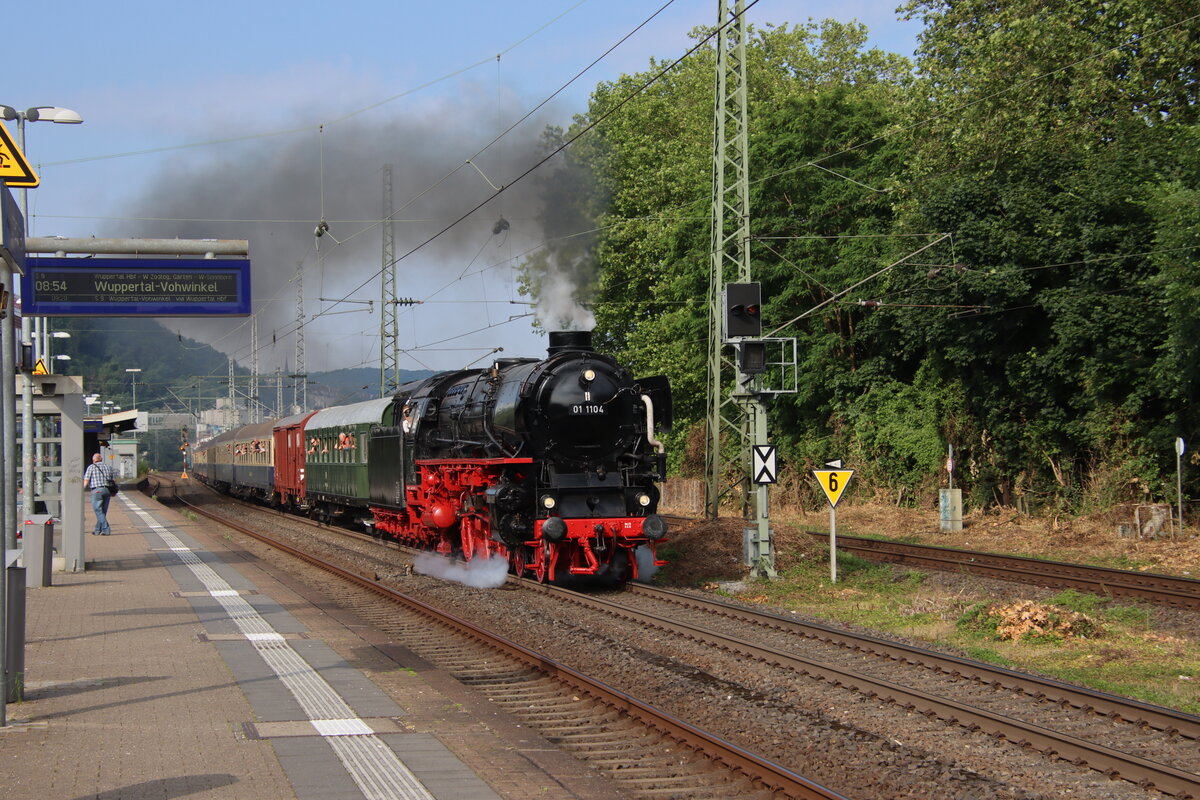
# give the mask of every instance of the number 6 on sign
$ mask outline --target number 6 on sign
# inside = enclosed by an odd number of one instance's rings
[[[832,507],[836,506],[854,474],[854,470],[814,470],[813,473]]]

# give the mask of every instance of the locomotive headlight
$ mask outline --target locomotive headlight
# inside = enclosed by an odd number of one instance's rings
[[[580,375],[580,383],[585,387],[596,379],[596,373],[593,369],[587,368],[589,369],[584,369]]]
[[[539,499],[543,507],[548,510],[555,508],[557,504],[556,498],[551,495],[544,495]]]
[[[640,493],[636,495],[636,500],[639,505],[643,507],[649,506],[651,502],[651,497],[646,493]]]

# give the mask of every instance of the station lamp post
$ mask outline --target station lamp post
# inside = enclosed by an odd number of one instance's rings
[[[4,453],[3,478],[0,482],[0,492],[4,493],[2,532],[0,536],[0,555],[16,547],[16,506],[8,500],[14,496],[17,484],[15,462],[15,394],[11,375],[4,375],[4,388],[0,392],[0,414],[4,414]],[[22,380],[22,519],[30,519],[34,510],[33,402],[31,377],[27,373]],[[24,127],[27,121],[46,121],[70,124],[77,124],[83,121],[81,115],[69,109],[51,106],[34,107],[21,111],[6,105],[0,105],[0,119],[17,122],[19,150],[25,151]],[[0,685],[0,729],[7,726],[6,704],[8,693],[8,685]],[[22,344],[31,344],[32,327],[29,318],[22,315]],[[6,598],[8,594],[6,565],[0,562],[0,598]],[[21,212],[28,236],[28,214],[27,189],[21,188]],[[7,650],[8,638],[5,621],[0,619],[0,650]],[[4,652],[0,652],[0,684],[5,684],[6,661]],[[5,351],[10,352],[14,344],[6,332],[3,338]]]
[[[47,332],[44,349],[46,358],[46,365],[49,372],[54,373],[55,371],[53,363],[54,360],[65,361],[70,361],[70,356],[61,356],[51,355],[50,346],[51,339],[67,339],[71,338],[71,333],[64,331]]]
[[[27,374],[22,381],[22,486],[22,513],[24,518],[29,518],[34,510],[33,404],[31,379]],[[17,122],[18,148],[26,154],[25,135],[25,123],[42,121],[63,124],[79,124],[83,122],[82,116],[73,110],[55,106],[37,106],[21,111],[11,106],[0,104],[0,119]],[[32,345],[33,334],[32,320],[22,314],[22,344]],[[10,521],[6,509],[5,530],[5,541],[15,547],[15,517]],[[25,235],[29,235],[27,188],[20,189],[21,211],[25,221]],[[11,469],[12,481],[9,488],[15,487],[15,465],[6,465],[4,469]],[[7,431],[15,429],[15,425],[5,427]]]
[[[141,372],[141,368],[128,368],[124,371],[131,374],[132,392],[132,405],[135,411],[137,407],[136,390],[136,384],[137,374]]]
[[[137,438],[137,423],[136,416],[137,412],[136,383],[138,373],[142,372],[141,368],[128,368],[124,371],[131,374],[132,392],[132,408],[135,413],[133,432],[133,436],[136,441]]]

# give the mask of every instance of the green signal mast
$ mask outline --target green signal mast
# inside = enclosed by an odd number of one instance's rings
[[[767,416],[761,393],[755,390],[764,366],[758,288],[750,279],[750,226],[745,11],[744,0],[734,0],[732,11],[727,0],[719,0],[714,130],[712,210],[711,269],[708,301],[710,322],[708,356],[706,464],[706,515],[716,519],[723,495],[740,486],[743,515],[747,521],[745,532],[746,559],[756,577],[776,576],[768,517],[768,485],[762,482],[755,487],[751,474],[751,446],[767,444]],[[722,454],[722,433],[730,432],[734,443],[729,454]],[[731,360],[726,355],[727,346],[737,356]],[[727,475],[737,476],[726,486]]]

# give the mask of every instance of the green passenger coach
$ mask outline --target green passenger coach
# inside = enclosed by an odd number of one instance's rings
[[[369,493],[368,469],[370,430],[374,427],[396,425],[393,399],[388,397],[322,410],[313,415],[304,426],[306,492],[309,498],[336,506],[365,507]]]

